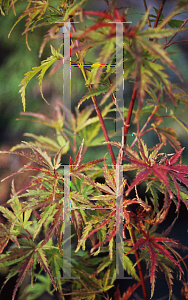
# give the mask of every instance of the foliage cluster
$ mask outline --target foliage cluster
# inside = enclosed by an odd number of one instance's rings
[[[120,205],[123,209],[123,228],[124,270],[137,281],[121,296],[118,289],[111,299],[128,299],[140,284],[142,287],[144,299],[148,298],[145,282],[150,276],[151,296],[153,298],[158,269],[164,272],[169,290],[169,300],[172,296],[173,272],[177,271],[179,280],[183,277],[183,294],[187,287],[183,273],[187,267],[184,261],[187,257],[182,258],[176,249],[185,249],[180,242],[168,237],[174,223],[178,217],[181,201],[188,209],[188,166],[181,163],[181,155],[184,150],[177,138],[175,130],[161,125],[165,117],[174,118],[188,132],[186,125],[175,114],[175,109],[181,102],[188,104],[187,94],[178,87],[172,84],[167,73],[166,67],[170,68],[182,79],[179,71],[174,64],[167,49],[178,32],[185,30],[184,26],[188,20],[183,21],[176,19],[177,15],[185,13],[188,8],[188,1],[179,1],[165,19],[162,12],[165,1],[161,1],[160,9],[154,8],[156,15],[151,14],[144,0],[146,12],[136,25],[125,23],[123,35],[124,47],[124,58],[120,62],[124,67],[124,73],[117,79],[114,66],[116,62],[116,22],[126,22],[130,11],[126,8],[121,15],[115,1],[107,1],[108,11],[89,11],[84,9],[87,0],[76,1],[28,0],[28,5],[13,27],[22,19],[26,18],[25,28],[26,44],[29,49],[28,33],[41,26],[50,26],[39,50],[40,58],[47,43],[63,37],[61,29],[64,25],[61,21],[78,20],[82,24],[87,17],[93,24],[81,30],[72,23],[71,44],[72,63],[76,64],[82,72],[88,92],[78,103],[76,114],[71,112],[71,120],[63,120],[63,110],[67,109],[58,98],[55,104],[52,118],[42,113],[26,112],[25,90],[30,80],[37,74],[42,98],[46,101],[42,91],[42,83],[44,75],[51,68],[50,74],[53,75],[63,64],[64,58],[61,53],[62,43],[57,50],[51,45],[51,55],[25,74],[20,90],[23,106],[22,116],[30,117],[29,121],[41,123],[53,129],[56,138],[52,139],[46,136],[38,136],[30,133],[26,133],[32,140],[15,146],[9,151],[1,151],[1,153],[24,156],[28,159],[28,163],[15,173],[8,176],[4,180],[19,173],[36,172],[27,186],[17,192],[13,179],[11,189],[11,197],[5,206],[0,206],[0,211],[7,220],[6,224],[0,224],[0,267],[10,267],[5,284],[12,276],[19,275],[11,298],[14,300],[18,289],[27,274],[31,275],[31,285],[25,288],[19,299],[35,300],[45,291],[56,294],[58,298],[63,300],[68,293],[74,299],[110,299],[108,291],[114,286],[116,270],[115,262],[116,234],[120,226],[120,211],[116,204],[117,198],[120,197]],[[132,83],[132,96],[124,111],[124,131],[120,142],[110,140],[104,121],[109,113],[116,111],[116,89],[124,81]],[[66,155],[69,159],[71,182],[71,221],[78,239],[76,250],[72,247],[71,262],[66,261],[66,256],[62,250],[65,243],[63,239],[64,225],[64,204],[66,180],[60,159]],[[107,146],[113,165],[108,165],[105,157],[81,163],[88,148],[103,145]],[[172,202],[176,205],[177,217],[170,226],[160,236],[156,231],[158,225],[166,220]],[[134,133],[135,139],[131,145],[126,144],[128,130],[134,112],[138,131]],[[160,142],[149,149],[142,136],[150,131],[155,131]],[[16,1],[1,0],[0,5],[1,14],[6,16],[11,8],[16,13]],[[95,62],[87,61],[86,56],[90,49],[100,45],[100,52]],[[124,172],[137,171],[131,185],[124,177],[121,183],[120,165]],[[72,276],[79,279],[63,279],[62,274],[71,263]],[[137,187],[142,183],[146,184],[145,199],[139,197]],[[175,153],[169,154],[160,152],[169,143],[174,149]],[[82,103],[91,98],[94,105],[78,110]],[[90,255],[86,250],[86,242],[89,238],[91,242]],[[112,146],[119,148],[119,155],[115,158]],[[146,262],[146,275],[142,269],[141,260]],[[136,198],[130,198],[130,192],[135,188]],[[159,203],[159,194],[163,194],[163,204]],[[135,255],[136,263],[129,256],[133,251]],[[97,182],[97,177],[103,177],[104,183]],[[98,96],[103,96],[99,105],[97,100]],[[137,110],[132,109],[137,101]],[[98,134],[101,127],[104,135]],[[140,130],[140,122],[145,123]],[[134,203],[136,210],[130,209]],[[95,110],[98,116],[92,116]],[[69,290],[64,284],[69,284]]]

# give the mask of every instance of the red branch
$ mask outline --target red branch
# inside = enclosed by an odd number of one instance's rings
[[[99,108],[98,105],[95,95],[94,97],[93,95],[92,99],[95,106],[95,109],[99,118],[99,119],[103,132],[106,142],[109,142],[110,140],[108,136],[108,135],[105,124],[104,125],[104,121]],[[113,152],[112,147],[110,143],[107,143],[107,145],[111,158],[113,166],[114,164],[114,169],[116,165],[116,161],[115,156]],[[90,87],[91,89],[91,84]]]
[[[124,147],[126,146],[126,142],[128,130],[130,125],[131,115],[132,117],[132,112],[135,101],[137,91],[136,84],[135,82],[135,84],[132,95],[129,107],[128,113],[124,127]]]
[[[164,5],[166,1],[167,0],[162,0],[159,8],[157,16],[155,21],[154,28],[156,28],[160,18]]]
[[[134,251],[135,255],[136,261],[138,261],[137,266],[138,266],[138,270],[141,282],[142,288],[143,293],[144,297],[145,300],[149,300],[147,293],[145,282],[142,269],[141,262],[138,260],[140,259],[139,255],[138,250],[136,250]],[[134,244],[136,244],[136,240],[134,231],[132,226],[130,226],[132,237]]]

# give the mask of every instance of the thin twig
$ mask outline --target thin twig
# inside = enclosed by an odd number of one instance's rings
[[[178,33],[179,31],[175,33],[170,39],[166,45],[165,45],[163,49],[165,49],[171,45],[172,43],[170,45],[170,43]],[[181,29],[188,21],[188,17],[182,24],[179,29]],[[185,41],[187,41],[186,39]]]
[[[142,128],[140,132],[139,136],[140,138],[142,134],[145,129],[155,114],[158,110],[159,109],[159,105],[158,107],[155,107],[152,113],[148,118],[146,122]],[[137,136],[131,145],[130,148],[132,148],[135,144],[138,139],[138,138]]]
[[[146,13],[148,9],[147,10],[147,5],[146,0],[143,0]],[[151,23],[148,15],[148,24],[151,29]]]
[[[162,0],[159,8],[157,16],[155,21],[154,28],[156,28],[158,24],[160,18],[164,5],[166,1],[167,0]]]
[[[179,31],[175,33],[170,39],[166,45],[164,45],[163,50],[165,50],[165,49],[173,44],[177,43],[182,42],[188,41],[188,40],[184,40],[170,43],[178,33]],[[188,21],[188,17],[182,24],[179,29],[181,29]],[[153,64],[157,59],[156,58],[152,60]]]
[[[188,40],[183,40],[179,41],[176,41],[169,44],[164,48],[166,48],[172,45],[173,44],[184,42],[187,42]]]
[[[155,23],[153,28],[156,28],[158,24],[160,18],[164,5],[164,4],[166,0],[162,0],[159,8],[158,13],[156,18]],[[151,38],[148,40],[152,42],[154,40]]]

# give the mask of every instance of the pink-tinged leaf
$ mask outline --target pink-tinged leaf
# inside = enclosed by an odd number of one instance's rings
[[[168,160],[168,156],[160,157],[166,154],[160,153],[158,155],[158,151],[162,148],[162,144],[158,144],[154,149],[152,153],[148,157],[148,151],[146,145],[142,143],[140,138],[139,143],[139,153],[141,153],[141,159],[138,154],[135,150],[134,150],[127,146],[126,147],[125,152],[128,156],[127,160],[130,160],[130,164],[123,166],[125,172],[126,171],[133,170],[137,170],[137,174],[134,180],[127,190],[126,195],[128,195],[132,188],[137,185],[151,177],[150,174],[153,173],[155,177],[157,177],[159,181],[161,181],[165,187],[165,188],[169,194],[171,199],[173,198],[173,194],[170,188],[169,184],[172,180],[174,183],[177,191],[178,203],[177,209],[179,208],[180,202],[180,189],[177,183],[177,179],[188,187],[188,178],[184,178],[188,176],[188,166],[184,165],[174,165],[182,154],[184,148],[182,148],[174,155]],[[166,206],[163,215],[159,216],[158,221],[160,221],[162,216],[164,217],[168,210],[169,206]],[[113,144],[119,148],[120,148],[120,143]],[[168,176],[172,176],[170,180]]]
[[[21,112],[20,115],[31,116],[39,119],[43,121],[47,121],[51,123],[52,125],[52,119],[51,119],[47,116],[43,114],[39,113],[24,112]]]
[[[79,241],[81,237],[81,230],[82,218],[79,210],[74,210],[72,211],[71,212],[71,219],[77,232],[77,235]],[[72,207],[76,207],[76,205],[71,196],[71,203]],[[71,195],[72,197],[72,193],[71,191]]]
[[[117,213],[114,211],[112,212],[111,212],[107,219],[100,224],[101,225],[96,226],[96,228],[92,229],[88,234],[88,235],[83,237],[79,242],[77,246],[76,252],[79,248],[81,243],[91,236],[96,232],[98,231],[107,224],[109,223],[109,220]]]
[[[32,264],[33,266],[34,264],[34,258],[33,251],[30,255],[25,258],[24,257],[24,262],[23,262],[18,270],[19,275],[18,276],[18,280],[17,278],[16,284],[14,288],[12,299],[13,300],[15,299],[15,296],[18,288],[22,282],[28,271],[30,270]]]
[[[168,242],[169,243],[170,242],[174,244],[178,244],[178,241],[176,241],[167,237],[164,237],[152,235],[150,238],[151,239],[152,239],[156,242]]]
[[[169,164],[172,165],[177,162],[177,161],[185,148],[186,147],[183,148],[179,151],[173,156],[169,159]]]
[[[30,208],[28,209],[32,208],[32,210],[37,210],[35,209],[43,208],[52,204],[53,199],[53,195],[51,194],[48,196],[43,200],[40,200],[37,204],[33,205],[32,204],[31,206],[29,202],[29,207],[24,208],[23,210],[24,212],[24,210]],[[57,194],[56,195],[56,200],[58,199]],[[59,198],[60,200],[62,197],[62,193],[61,196]],[[38,215],[38,216],[40,220],[40,215]],[[28,195],[23,195],[26,196]]]
[[[3,240],[1,237],[0,242],[0,253],[1,255],[3,251],[7,245],[9,241],[9,238],[5,237]]]
[[[93,246],[91,250],[90,249],[90,253],[93,253],[95,249],[99,247],[101,245],[110,241],[116,234],[116,228],[114,228],[109,237],[103,241],[100,242]]]
[[[96,24],[91,26],[82,33],[78,38],[79,40],[81,39],[86,35],[92,31],[95,31],[100,28],[106,27],[110,27],[114,28],[113,27],[115,28],[115,24],[111,23],[103,23],[99,22]]]
[[[17,237],[12,235],[10,238],[15,244],[16,242],[16,244],[20,249],[20,245],[17,239]]]
[[[60,221],[63,221],[63,203],[60,204],[56,206],[57,212],[54,214],[52,224],[49,229],[49,231],[46,237],[43,241],[39,248],[42,248],[43,245],[45,245],[55,232],[55,231],[57,232],[60,225]]]
[[[82,160],[82,154],[84,142],[84,139],[83,139],[80,147],[79,148],[77,155],[73,164],[74,166],[78,167],[80,164]]]
[[[21,190],[17,191],[16,196],[20,194],[24,191],[29,189],[35,186],[36,188],[36,186],[45,182],[49,182],[50,179],[48,178],[40,178],[38,179],[37,179],[32,182],[23,188]]]
[[[174,129],[166,127],[163,126],[159,127],[153,124],[152,125],[158,136],[161,142],[163,142],[164,145],[166,145],[166,141],[168,140],[168,141],[171,145],[176,151],[180,151],[181,150],[181,146],[178,140],[177,141],[177,136]]]
[[[0,254],[2,253],[4,249],[7,245],[9,241],[10,236],[8,228],[6,228],[6,226],[4,224],[0,223]]]
[[[177,179],[188,187],[188,179],[183,177],[187,176],[188,176],[188,175],[183,175],[176,173],[174,174],[173,174],[176,179]],[[171,173],[174,173],[172,170]]]
[[[54,167],[56,170],[60,167],[61,163],[61,157],[63,152],[66,145],[64,145],[64,146],[60,148],[56,155],[55,155],[54,159],[53,163],[54,161]]]
[[[159,180],[163,182],[165,186],[166,186],[171,198],[173,197],[173,193],[171,191],[170,187],[168,183],[168,179],[164,171],[163,169],[163,171],[161,170],[159,171],[153,168],[153,172],[155,176],[156,175],[159,179]]]
[[[7,208],[3,206],[0,206],[0,210],[5,218],[8,219],[9,222],[12,223],[14,222],[15,218],[15,216],[13,212]]]
[[[140,183],[146,178],[150,175],[152,170],[150,169],[142,171],[136,176],[136,177],[132,183],[129,187],[127,191],[126,190],[126,195],[130,194],[129,193],[132,189],[132,188]]]
[[[109,169],[108,169],[106,164],[104,160],[103,166],[104,166],[103,168],[105,180],[109,187],[114,191],[116,190],[116,183],[113,177],[110,173]]]
[[[158,212],[154,219],[155,220],[152,220],[151,224],[153,224],[157,225],[163,222],[166,218],[171,204],[171,199],[170,201],[167,191],[165,194],[164,203],[162,208],[160,212]]]
[[[176,165],[170,168],[172,171],[173,172],[175,172],[181,174],[188,174],[188,166],[186,165]]]
[[[149,242],[149,251],[151,264],[150,275],[151,291],[151,299],[153,296],[155,284],[155,276],[157,261],[158,256],[153,247],[152,248]]]
[[[102,159],[97,159],[92,161],[86,162],[88,163],[83,163],[83,164],[77,167],[74,167],[73,170],[73,174],[75,170],[77,173],[78,171],[81,172],[85,171],[91,168],[99,163],[104,161],[104,158],[100,158]]]
[[[111,195],[116,195],[116,193],[107,186],[107,185],[96,182],[95,186],[97,186],[95,187],[99,189],[99,190]]]
[[[122,144],[119,142],[111,141],[107,141],[109,142],[103,142],[103,144],[110,144],[119,148],[120,150],[122,148]],[[125,150],[124,149],[124,151],[125,151]],[[138,156],[138,158],[139,158],[139,157]]]
[[[53,201],[54,201],[56,197],[55,198],[56,194],[56,191],[58,183],[58,179],[56,177],[53,181],[53,185],[52,183],[53,187],[52,185],[53,191]]]
[[[49,267],[47,259],[42,249],[38,249],[37,252],[37,260],[39,264],[40,262],[40,265],[49,276],[53,285],[56,290],[57,290],[57,287],[55,283],[54,279],[50,270],[50,267]]]
[[[160,143],[156,145],[154,149],[149,156],[149,160],[155,159],[155,157],[156,157],[158,153],[164,145],[163,143]]]
[[[165,278],[167,282],[169,290],[169,298],[170,300],[172,296],[172,292],[173,278],[174,280],[172,273],[172,269],[166,265],[166,264],[161,261],[159,263],[159,267],[161,271],[165,274]]]
[[[124,293],[122,297],[123,298],[118,298],[114,300],[128,300],[132,295],[135,290],[141,285],[141,281],[139,282],[138,282],[134,284],[133,285],[128,287],[127,291],[125,292]]]
[[[130,171],[138,169],[138,165],[136,164],[124,164],[123,166],[123,170],[126,171]]]
[[[53,112],[53,120],[58,124],[61,129],[63,125],[63,115],[60,108],[59,103],[59,99],[57,99],[55,103],[55,106]]]
[[[178,198],[178,202],[176,210],[176,212],[179,211],[180,201],[180,192],[179,187],[177,183],[177,182],[173,176],[171,176],[172,179],[174,183],[175,187],[177,191]]]
[[[25,143],[23,144],[26,144],[31,148],[35,155],[38,163],[42,163],[43,164],[51,169],[53,169],[53,165],[51,159],[51,158],[47,152],[46,151],[42,151],[42,149],[40,149],[40,148],[30,144],[30,143],[23,142]]]
[[[35,170],[46,174],[46,175],[54,177],[54,175],[53,171],[42,167],[27,166],[28,170]]]
[[[105,19],[107,19],[113,21],[114,19],[111,15],[105,12],[97,11],[83,11],[83,14],[88,15],[94,15],[99,16]]]
[[[139,161],[140,160],[140,156],[138,154],[135,149],[131,149],[129,145],[127,145],[125,150],[124,150],[127,155],[128,155],[131,160],[134,159],[137,161],[138,160]]]
[[[145,162],[149,163],[148,158],[148,150],[146,145],[142,139],[138,139],[139,144],[140,154],[142,158]]]
[[[144,39],[141,39],[138,35],[137,37],[138,39],[144,49],[148,50],[151,54],[160,58],[163,63],[168,65],[168,67],[172,69],[178,76],[182,81],[182,77],[180,73],[177,69],[173,62],[170,58],[166,51],[162,49],[162,45],[157,43],[152,43],[152,44],[148,41]],[[170,95],[174,98],[172,94]]]
[[[132,252],[140,248],[141,248],[147,244],[147,240],[143,238],[140,238],[132,248],[132,249],[128,251],[125,255],[126,256]]]
[[[60,67],[62,67],[63,63],[63,58],[59,58],[59,59],[55,64],[55,65],[50,71],[48,75],[51,76],[55,74]]]
[[[44,166],[42,167],[46,167],[46,165],[42,162],[37,159],[32,153],[28,154],[29,153],[24,153],[23,151],[19,152],[13,151],[15,152],[9,151],[0,151],[0,155],[1,153],[4,154],[13,154],[22,156],[28,159],[34,161],[32,162],[39,163],[37,164]],[[20,169],[23,170],[24,170],[24,168]],[[26,167],[28,167],[27,165]],[[7,176],[6,178],[8,178]]]
[[[22,170],[24,169],[20,170],[17,172],[11,174],[1,180],[1,182],[2,182],[14,176],[28,171],[29,170]]]
[[[179,262],[176,261],[171,254],[165,247],[160,244],[157,243],[153,241],[151,241],[152,244],[155,249],[156,249],[162,254],[168,258],[177,265],[180,270],[182,273],[182,274],[184,273],[179,263]]]
[[[145,168],[149,166],[150,165],[140,159],[139,160],[135,159],[130,159],[131,162],[134,166],[134,164],[137,165],[137,169],[138,167],[142,168]]]
[[[123,149],[120,149],[118,155],[117,161],[116,164],[118,165],[122,165],[123,151]],[[123,148],[123,147],[122,146],[122,148]]]

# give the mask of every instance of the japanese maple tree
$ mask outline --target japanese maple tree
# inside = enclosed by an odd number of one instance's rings
[[[187,29],[185,25],[188,19],[179,20],[177,16],[188,11],[188,0],[178,1],[169,14],[165,18],[162,12],[166,1],[162,0],[159,8],[154,7],[155,15],[151,13],[151,7],[147,8],[147,1],[143,0],[145,11],[136,24],[128,23],[130,10],[126,7],[119,8],[116,2],[105,0],[107,8],[105,11],[86,9],[87,0],[57,1],[48,0],[40,1],[27,0],[27,6],[10,31],[9,36],[18,22],[25,18],[25,28],[26,44],[29,49],[29,33],[42,26],[50,26],[39,49],[39,57],[41,57],[45,47],[49,47],[52,54],[25,74],[21,84],[20,92],[23,106],[20,119],[42,124],[54,130],[54,139],[48,136],[25,133],[31,140],[17,145],[8,151],[0,151],[0,153],[26,157],[28,163],[4,179],[23,173],[33,172],[29,183],[17,191],[13,179],[11,187],[11,196],[5,205],[0,205],[0,211],[6,220],[5,224],[0,224],[0,268],[9,267],[9,272],[2,288],[11,277],[18,275],[11,300],[18,294],[19,299],[35,300],[46,291],[63,300],[67,294],[72,299],[129,299],[141,284],[144,300],[149,299],[149,292],[152,298],[156,288],[157,271],[161,270],[164,274],[168,287],[170,300],[173,294],[174,271],[182,282],[182,294],[187,300],[186,263],[187,254],[182,258],[177,249],[188,250],[180,242],[168,236],[178,217],[181,203],[188,207],[188,166],[182,163],[182,155],[185,150],[181,145],[173,128],[161,125],[165,118],[173,118],[188,132],[185,123],[176,116],[176,107],[181,103],[188,104],[187,93],[171,82],[168,73],[169,68],[182,80],[182,76],[166,49],[173,44],[181,41],[171,42],[178,33]],[[42,98],[49,104],[50,100],[45,98],[42,88],[43,78],[49,69],[51,77],[64,65],[65,56],[60,52],[63,45],[62,20],[66,22],[71,21],[71,63],[79,67],[85,81],[86,94],[77,101],[75,112],[69,111],[60,99],[56,99],[53,109],[52,117],[40,112],[26,112],[26,88],[31,79],[37,75]],[[120,212],[117,208],[117,197],[119,197],[123,215],[123,268],[136,282],[127,288],[126,292],[121,296],[119,288],[111,295],[115,283],[116,267],[115,261],[116,249],[116,234],[121,224]],[[117,135],[109,131],[106,122],[119,108],[115,93],[124,80],[132,86],[132,97],[127,97],[122,117],[124,126],[118,142],[112,139]],[[65,229],[65,193],[66,189],[70,189],[72,237],[77,237],[77,245],[71,248],[71,261],[66,260],[64,233]],[[116,61],[116,22],[123,22],[123,56],[120,62]],[[175,203],[177,216],[169,227],[160,235],[156,228],[167,219],[171,203]],[[109,152],[103,156],[83,162],[87,151],[96,146],[101,146]],[[16,15],[17,0],[7,1],[0,1],[1,14],[5,16],[12,9]],[[152,131],[159,141],[150,148],[142,137]],[[61,162],[66,156],[69,161],[71,185],[67,181]],[[134,121],[137,127],[132,144],[127,143],[129,128]],[[94,63],[89,60],[89,50],[101,46]],[[26,275],[30,275],[31,283],[19,295],[19,288],[22,284]],[[124,73],[117,79],[114,64],[123,64]],[[71,265],[71,279],[62,278],[62,274]],[[169,144],[173,149],[173,153],[163,153],[163,148]],[[139,194],[138,188],[142,182],[145,195],[144,200]],[[126,176],[131,171],[136,171],[131,183]],[[58,49],[53,44],[53,40],[61,39]],[[63,119],[63,112],[71,115],[71,121],[67,118]],[[150,281],[151,293],[146,289],[146,281]],[[88,239],[92,245],[89,253],[86,246]],[[86,22],[87,26],[77,26],[75,19],[82,24]],[[120,169],[121,165],[124,177],[121,182]],[[112,145],[119,151],[116,158]],[[94,105],[86,105],[89,98]],[[162,207],[159,201],[159,194],[162,198]],[[135,198],[130,192],[135,189]],[[145,262],[145,272],[141,261]],[[133,252],[136,258],[129,256]],[[98,182],[100,176],[104,181]],[[111,162],[106,158],[108,153]],[[86,106],[81,109],[83,102]]]

